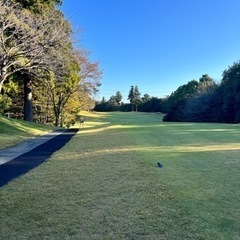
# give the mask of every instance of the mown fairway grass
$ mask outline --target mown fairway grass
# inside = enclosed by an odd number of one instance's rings
[[[54,127],[40,124],[32,123],[20,120],[11,119],[4,117],[0,116],[0,150],[6,148],[11,147],[32,137],[46,133],[55,129]]]
[[[0,189],[0,219],[1,223],[0,232],[1,239],[240,239],[240,208],[239,171],[240,167],[239,154],[240,149],[239,132],[240,125],[177,123],[162,123],[160,114],[126,113],[101,113],[96,115],[92,114],[88,115],[85,125],[71,141],[41,166]],[[164,166],[160,170],[157,166],[157,162],[161,162]]]

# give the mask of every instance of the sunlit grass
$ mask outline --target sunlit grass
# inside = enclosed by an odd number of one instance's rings
[[[86,118],[94,118],[92,119],[101,118],[107,116],[107,113],[102,112],[86,111],[80,111],[78,115],[78,116]]]
[[[15,145],[23,141],[32,137],[46,133],[55,129],[54,127],[40,124],[32,123],[20,120],[11,119],[4,117],[0,116],[0,140],[1,144],[0,145],[0,149],[2,149],[10,147]]]
[[[124,113],[92,113],[78,133],[66,146],[56,153],[43,165],[4,187],[0,191],[0,219],[1,223],[0,234],[4,239],[239,239],[240,235],[239,203],[240,199],[239,183],[240,179],[240,165],[239,156],[240,148],[239,125],[180,123],[162,123],[162,114]],[[160,170],[157,166],[157,162],[161,162],[164,166]]]

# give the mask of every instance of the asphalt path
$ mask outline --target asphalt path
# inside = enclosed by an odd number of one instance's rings
[[[45,161],[55,152],[60,149],[77,133],[78,129],[69,129],[63,132],[59,132],[48,134],[44,137],[39,138],[35,140],[29,141],[17,147],[12,149],[6,150],[0,152],[0,187],[5,185],[12,180],[26,173],[32,169],[38,166]],[[20,150],[22,153],[19,154]]]

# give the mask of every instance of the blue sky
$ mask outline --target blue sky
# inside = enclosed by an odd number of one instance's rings
[[[92,51],[91,60],[100,62],[100,67],[103,71],[102,85],[96,98],[100,100],[103,96],[107,99],[117,91],[121,92],[126,103],[131,85],[137,85],[142,95],[147,93],[151,96],[162,97],[170,94],[180,86],[194,79],[198,80],[203,74],[207,74],[218,82],[221,80],[222,72],[235,61],[240,60],[240,0],[234,0],[80,0],[63,0],[62,11],[72,24],[74,30],[78,32],[77,37],[79,46]]]

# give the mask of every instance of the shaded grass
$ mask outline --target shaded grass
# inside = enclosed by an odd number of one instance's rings
[[[29,138],[46,133],[55,129],[57,129],[54,127],[40,124],[32,123],[20,120],[11,119],[1,116],[0,117],[0,139],[1,143],[0,145],[0,149],[11,147]]]
[[[240,178],[240,168],[239,154],[240,150],[239,133],[239,125],[212,124],[175,123],[161,124],[153,131],[150,130],[147,135],[144,128],[138,128],[131,136],[142,151],[142,154],[148,159],[148,163],[153,166],[158,161],[162,163],[165,171],[161,171],[161,177],[168,188],[184,209],[186,216],[194,222],[198,232],[201,232],[205,239],[238,239],[240,236],[239,202],[240,198],[239,184]]]
[[[108,113],[100,116],[89,118],[85,126],[66,146],[56,153],[43,165],[0,189],[0,218],[1,224],[0,235],[4,239],[239,239],[239,210],[238,203],[240,199],[239,192],[239,162],[238,157],[240,146],[239,144],[238,125],[161,123],[161,115],[114,113]],[[94,131],[94,120],[101,126],[101,131]],[[163,163],[163,169],[159,169],[155,166],[158,161]]]

